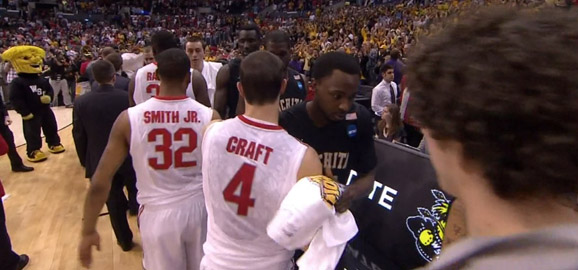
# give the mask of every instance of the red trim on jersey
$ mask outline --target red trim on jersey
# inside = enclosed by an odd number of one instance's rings
[[[184,100],[190,97],[186,96],[155,96],[152,98],[155,98],[161,100]]]
[[[284,129],[280,126],[276,125],[271,125],[258,122],[249,119],[243,115],[238,115],[237,117],[243,122],[249,125],[264,129],[273,130],[282,130]]]

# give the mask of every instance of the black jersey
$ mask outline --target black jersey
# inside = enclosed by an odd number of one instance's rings
[[[237,84],[240,80],[240,69],[241,59],[236,58],[232,60],[228,63],[229,69],[229,79],[227,89],[227,101],[226,106],[228,109],[228,114],[224,116],[223,115],[224,119],[233,118],[236,116],[236,110],[238,102],[239,97],[239,93],[237,88]]]
[[[371,114],[366,108],[356,103],[352,107],[351,111],[347,115],[345,120],[336,122],[331,122],[327,126],[319,128],[314,125],[307,112],[306,107],[306,101],[282,112],[280,119],[280,125],[290,134],[300,140],[309,145],[317,151],[324,167],[330,167],[340,183],[346,183],[352,170],[356,171],[358,175],[363,175],[371,171],[376,166],[376,156],[374,147],[373,130],[371,122]]]
[[[288,67],[288,77],[287,86],[285,91],[280,97],[279,106],[281,111],[286,110],[296,105],[304,102],[307,94],[307,90],[305,87],[305,82],[302,75],[298,72]]]

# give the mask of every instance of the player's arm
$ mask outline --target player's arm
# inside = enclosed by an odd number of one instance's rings
[[[130,80],[128,88],[128,92],[129,106],[132,107],[136,105],[134,99],[135,83],[136,73],[135,76]]]
[[[236,115],[240,115],[244,114],[245,110],[245,98],[240,93],[238,98],[236,110]]]
[[[205,126],[203,127],[202,131],[203,137],[208,129],[211,125],[222,120],[218,112],[214,109],[212,109],[213,113],[212,112],[211,122]]]
[[[214,106],[213,106],[222,117],[226,118],[226,109],[228,85],[230,77],[229,65],[224,65],[218,72],[216,78],[216,85],[214,101]]]
[[[96,229],[97,218],[108,197],[113,177],[116,172],[126,159],[129,151],[130,125],[127,111],[125,110],[117,119],[114,123],[108,143],[92,178],[91,185],[88,191],[84,206],[84,210],[81,236],[81,242],[79,246],[79,258],[84,267],[90,266],[92,260],[91,249],[93,245],[100,249],[100,239]]]
[[[317,153],[313,148],[308,146],[304,156],[297,174],[297,181],[305,177],[310,176],[322,175],[323,171],[322,170],[322,166],[321,162]]]
[[[193,75],[192,87],[195,97],[196,101],[208,107],[211,107],[210,101],[209,99],[207,86],[206,81],[200,72],[196,70],[193,70]]]
[[[371,191],[373,187],[374,178],[377,159],[375,151],[373,135],[374,131],[371,122],[371,115],[368,110],[362,107],[358,112],[359,122],[358,121],[359,137],[355,149],[360,154],[358,160],[353,161],[352,169],[358,173],[358,178],[346,188],[342,196],[336,205],[336,210],[339,212],[343,212],[350,208],[352,201],[360,199],[368,195]]]

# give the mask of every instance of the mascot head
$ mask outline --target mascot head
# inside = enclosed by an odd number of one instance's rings
[[[2,59],[10,62],[18,74],[19,73],[26,73],[33,74],[42,73],[43,59],[45,58],[46,54],[44,50],[38,47],[34,46],[29,46],[25,45],[23,46],[16,46],[9,49],[5,51],[2,55]]]

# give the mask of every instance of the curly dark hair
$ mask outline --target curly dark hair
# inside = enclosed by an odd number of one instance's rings
[[[533,196],[556,196],[569,193],[578,193],[578,19],[576,13],[547,9],[539,11],[511,10],[502,7],[476,12],[423,43],[413,54],[408,65],[407,76],[412,100],[411,109],[421,126],[428,129],[436,140],[455,140],[462,145],[464,158],[476,162],[483,170],[483,174],[497,195],[505,199],[523,199]]]

